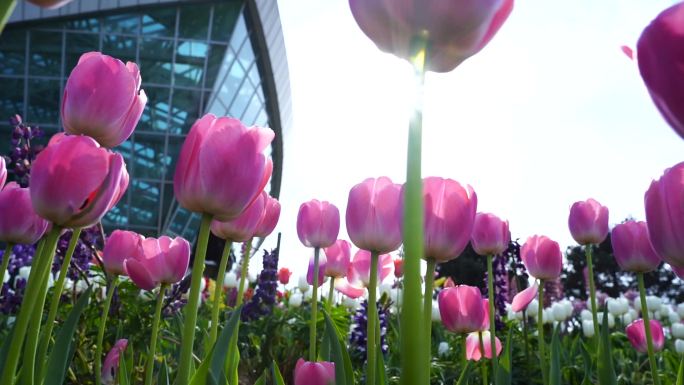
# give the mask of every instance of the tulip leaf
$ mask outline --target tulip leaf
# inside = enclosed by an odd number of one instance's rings
[[[376,349],[376,367],[377,365],[376,374],[376,385],[386,385],[387,383],[386,373],[384,361],[384,357],[382,353],[382,349],[379,345]]]
[[[130,375],[127,368],[127,360],[123,357],[120,356],[119,361],[118,380],[118,384],[121,385],[129,385],[130,383]]]
[[[549,381],[550,385],[561,385],[561,376],[560,357],[561,353],[560,350],[560,345],[558,333],[558,328],[556,327],[553,332],[551,344],[550,368],[549,377]]]
[[[347,350],[342,348],[336,328],[327,312],[323,311],[326,325],[326,334],[325,338],[329,340],[330,352],[331,357],[330,357],[335,364],[335,370],[336,384],[341,385],[353,385],[353,371],[350,358]]]
[[[87,305],[93,289],[88,288],[77,301],[56,337],[54,347],[50,354],[46,373],[50,373],[45,379],[44,385],[63,385],[67,370],[70,364],[75,351],[73,341],[74,334],[78,325],[81,315]]]
[[[600,331],[598,360],[597,365],[598,379],[598,383],[602,385],[617,385],[617,380],[612,357],[610,341],[610,332],[608,329],[608,312],[604,310]]]
[[[684,355],[683,355],[680,363],[679,366],[676,383],[676,385],[684,385]]]
[[[586,346],[584,342],[580,342],[580,351],[582,356],[584,369],[584,377],[581,385],[592,385],[591,379],[592,377],[592,368],[593,362],[590,355],[589,351]]]
[[[455,383],[455,385],[459,385],[468,384],[469,382],[471,361],[467,360],[465,365],[462,369],[461,373],[458,379]]]
[[[162,364],[159,371],[157,384],[160,385],[170,385],[170,382],[168,368],[166,361],[166,359],[163,359]]]
[[[285,383],[281,373],[277,364],[274,360],[271,365],[271,369],[273,380],[273,384],[276,385],[285,385]]]
[[[265,385],[266,383],[266,372],[264,371],[259,378],[255,381],[254,385]]]
[[[3,342],[1,347],[0,348],[0,374],[4,368],[4,366],[12,338],[11,338],[13,334],[15,325],[13,324],[10,332],[6,337]]]
[[[511,359],[512,337],[512,329],[510,329],[507,335],[506,341],[502,353],[499,358],[499,363],[497,367],[496,379],[495,383],[498,385],[510,385],[512,381]]]
[[[242,306],[234,309],[225,326],[222,330],[214,345],[207,356],[202,362],[190,381],[190,385],[204,385],[209,384],[214,385],[218,385],[220,379],[224,378],[224,364],[230,343],[230,341],[236,329],[241,312]]]

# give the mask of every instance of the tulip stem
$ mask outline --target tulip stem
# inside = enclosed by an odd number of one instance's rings
[[[219,268],[215,282],[215,286],[213,300],[211,324],[209,338],[206,351],[209,351],[214,344],[216,340],[218,332],[219,315],[219,311],[222,301],[223,284],[228,261],[232,245],[232,241],[226,240],[221,259],[219,264]]]
[[[330,277],[330,282],[328,296],[328,312],[332,317],[331,313],[333,305],[334,299],[334,277]]]
[[[311,318],[310,322],[309,345],[309,362],[317,362],[316,347],[316,336],[317,314],[318,287],[319,263],[320,247],[314,247],[314,260],[313,283],[311,303]]]
[[[639,272],[637,274],[641,305],[642,317],[643,318],[647,344],[647,348],[650,366],[653,378],[654,385],[658,385],[660,384],[654,351],[648,307],[647,307],[645,286],[644,281],[643,273]]]
[[[95,359],[95,385],[101,385],[101,360],[103,349],[103,343],[106,324],[113,296],[114,293],[119,283],[118,276],[114,274],[111,284],[108,288],[106,297],[103,308],[97,336]]]
[[[32,263],[32,267],[25,290],[23,300],[17,318],[16,318],[9,348],[0,380],[0,384],[10,384],[14,383],[14,377],[21,350],[23,346],[30,320],[34,314],[34,308],[38,300],[43,285],[42,281],[47,279],[50,271],[52,259],[60,233],[62,229],[54,224],[52,229],[47,236],[42,249],[39,247],[40,253],[36,253]]]
[[[403,299],[400,319],[401,351],[401,374],[400,385],[412,385],[429,383],[429,369],[423,364],[415,364],[427,362],[422,358],[427,350],[424,346],[423,333],[416,333],[415,330],[422,330],[421,301],[420,262],[424,246],[423,237],[423,205],[421,171],[423,97],[425,77],[425,68],[427,52],[427,31],[415,39],[412,52],[411,61],[414,69],[415,89],[415,101],[413,114],[410,120],[407,151],[407,171],[404,208],[403,240],[405,255],[404,263],[405,267]]]
[[[238,320],[233,334],[231,338],[227,357],[228,361],[228,371],[229,383],[232,385],[238,385],[238,370],[239,358],[238,339],[239,335],[240,321]],[[245,243],[245,248],[241,262],[241,274],[238,286],[238,292],[236,300],[236,309],[242,306],[246,283],[248,279],[249,260],[250,258],[252,241],[251,239]]]
[[[525,307],[522,311],[523,320],[522,318],[523,326],[523,336],[525,343],[525,353],[526,361],[524,362],[530,362],[529,357],[529,351],[528,330],[528,323],[526,309]]]
[[[599,336],[599,326],[597,312],[597,307],[595,290],[594,273],[593,269],[592,252],[592,245],[588,243],[585,247],[588,271],[588,279],[589,283],[590,299],[593,324],[596,338],[600,337]],[[601,344],[597,344],[597,348],[598,346]]]
[[[482,333],[482,331],[478,331],[479,344],[479,348],[481,353],[481,363],[482,383],[483,385],[487,385],[488,383],[487,369],[485,359],[485,348]],[[494,374],[491,379],[494,380]]]
[[[0,267],[0,289],[4,283],[4,278],[9,262],[9,258],[11,254],[14,244],[10,243],[8,243],[4,251],[2,258],[2,263]]]
[[[156,346],[158,332],[163,302],[165,294],[168,284],[162,283],[157,299],[152,327],[150,343],[146,365],[145,385],[151,385],[153,376]]]
[[[40,291],[41,295],[33,309],[41,309],[40,314],[34,315],[31,319],[29,325],[29,332],[27,336],[27,340],[24,346],[24,350],[22,360],[22,364],[20,372],[19,384],[26,385],[31,385],[35,383],[36,353],[36,347],[38,343],[39,332],[33,333],[31,331],[35,330],[39,331],[40,329],[42,318],[42,310],[44,306],[47,292],[49,279],[42,279],[43,284]],[[33,363],[29,365],[23,363]]]
[[[201,282],[203,275],[207,246],[212,215],[207,213],[203,213],[196,248],[191,276],[191,284],[188,301],[185,307],[185,316],[183,329],[178,373],[176,383],[181,384],[185,384],[189,383],[190,377],[190,369],[193,357],[193,350]]]
[[[544,280],[540,278],[539,282],[538,303],[538,312],[537,325],[538,331],[539,351],[540,363],[542,375],[542,383],[546,385],[548,376],[547,372],[545,347],[544,332],[543,316],[544,302]]]
[[[423,305],[423,317],[424,337],[427,342],[427,348],[424,357],[426,360],[425,364],[428,369],[428,376],[431,366],[431,343],[432,339],[431,335],[432,327],[432,298],[434,287],[434,275],[436,267],[436,261],[433,259],[427,259],[427,267],[424,279],[425,287],[424,286]]]
[[[376,323],[378,320],[377,313],[377,296],[378,264],[379,254],[376,252],[371,252],[371,261],[368,291],[367,324],[367,353],[366,384],[375,384],[376,368],[376,351],[377,347],[376,334]]]
[[[495,317],[494,281],[493,264],[493,256],[488,254],[487,258],[488,280],[488,294],[490,338],[491,345],[492,377],[492,383],[495,384],[496,375],[498,367],[498,361],[496,347],[496,339],[495,334],[496,330]],[[484,350],[483,355],[484,357]]]

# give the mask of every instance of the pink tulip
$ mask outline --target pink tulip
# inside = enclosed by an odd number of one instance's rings
[[[468,334],[466,341],[466,359],[474,361],[479,361],[482,357],[482,352],[480,349],[479,332],[473,332]],[[490,359],[492,358],[491,335],[489,331],[481,331],[484,348],[484,354],[485,358]],[[498,337],[494,337],[495,339],[496,353],[497,357],[501,354],[502,348],[501,342]]]
[[[143,253],[135,256],[124,261],[125,270],[128,275],[135,284],[142,289],[147,290],[151,290],[161,283],[172,284],[179,282],[184,276],[188,268],[190,256],[190,245],[187,240],[181,237],[172,239],[167,236],[163,236],[159,238],[147,238],[142,241],[142,249]]]
[[[617,262],[622,270],[640,273],[645,273],[655,270],[661,262],[661,258],[655,251],[650,241],[646,222],[640,221],[629,221],[615,226],[611,234],[611,240],[614,254]]]
[[[507,250],[511,236],[508,221],[505,221],[492,214],[486,213],[477,213],[475,217],[471,238],[471,244],[476,253],[483,256],[492,255],[498,255]]]
[[[643,32],[637,44],[637,61],[642,78],[655,104],[667,122],[680,136],[684,137],[684,106],[682,102],[684,98],[684,52],[682,48],[684,44],[684,3],[679,2],[659,14]]]
[[[483,298],[482,301],[483,309],[485,313],[485,316],[482,325],[480,329],[481,331],[485,331],[489,330],[490,326],[490,318],[489,305],[489,301],[487,298]]]
[[[345,277],[350,263],[351,251],[351,245],[347,240],[338,239],[334,244],[324,249],[327,262],[325,269],[325,275],[330,277],[337,278]]]
[[[526,309],[529,304],[534,300],[538,293],[538,285],[535,280],[532,285],[515,295],[511,304],[512,311],[517,312],[521,311]]]
[[[227,221],[223,221],[213,220],[211,224],[211,232],[217,237],[235,242],[246,242],[252,238],[264,215],[265,207],[268,196],[267,192],[263,192],[237,217]]]
[[[309,362],[301,358],[297,361],[294,373],[294,385],[335,385],[335,364],[332,362]]]
[[[357,298],[365,293],[365,289],[369,284],[370,280],[371,258],[371,252],[360,249],[356,253],[350,263],[345,279],[335,279],[335,288],[339,291],[351,298]],[[391,254],[383,254],[378,257],[378,284],[382,282],[393,272],[394,264]]]
[[[66,132],[70,134],[80,134],[89,136],[96,140],[101,146],[111,148],[119,145],[128,139],[133,132],[141,116],[147,100],[145,93],[140,89],[141,81],[140,73],[136,64],[132,62],[124,63],[118,59],[96,52],[88,52],[81,56],[78,63],[69,76],[65,86],[61,111],[62,123]]]
[[[666,170],[660,179],[652,182],[644,197],[647,227],[653,247],[663,260],[676,267],[684,267],[684,161]]]
[[[521,258],[530,275],[536,278],[545,280],[559,278],[562,266],[562,256],[560,248],[557,242],[553,241],[545,236],[534,235],[528,238],[524,245],[521,248]]]
[[[274,132],[268,128],[246,127],[237,119],[225,117],[218,118],[208,113],[194,124],[186,138],[180,153],[174,177],[174,193],[181,206],[191,211],[212,214],[216,220],[226,221],[236,218],[252,203],[263,190],[271,176],[273,162],[262,153],[274,138]]]
[[[32,244],[38,241],[46,231],[49,223],[35,212],[32,205],[29,188],[22,188],[14,182],[10,182],[0,190],[0,241],[8,243],[19,244]]]
[[[134,258],[143,253],[142,243],[145,238],[141,235],[132,231],[118,230],[114,230],[107,239],[103,250],[102,261],[105,269],[109,274],[120,275],[126,275],[126,271],[124,265],[124,261],[130,258]]]
[[[339,210],[332,204],[326,201],[319,201],[315,199],[304,203],[300,206],[297,219],[297,232],[300,240],[306,247],[323,248],[330,246],[335,242],[339,232],[340,222]]]
[[[318,274],[318,278],[317,282],[319,288],[324,283],[325,279],[325,271],[327,262],[326,259],[325,254],[319,256]],[[306,279],[309,285],[313,285],[314,271],[314,256],[310,257],[308,266]]]
[[[442,322],[449,331],[460,334],[473,332],[481,329],[486,315],[482,302],[483,302],[479,289],[475,287],[464,285],[458,285],[454,287],[444,289],[439,293],[438,298],[439,309]]]
[[[4,157],[0,156],[0,188],[5,185],[7,179],[7,175],[6,162]]]
[[[403,258],[399,257],[393,260],[394,266],[394,272],[395,278],[401,278],[403,275],[403,265],[404,261]]]
[[[292,273],[288,268],[284,267],[283,267],[279,269],[278,274],[278,279],[281,284],[286,285],[288,284]]]
[[[581,245],[595,244],[599,244],[605,240],[609,231],[608,225],[609,213],[608,208],[602,205],[591,197],[589,200],[575,202],[571,207],[568,222],[569,228],[573,238]]]
[[[271,234],[275,228],[279,220],[280,215],[281,211],[281,205],[277,199],[267,195],[263,215],[256,228],[254,232],[254,237],[264,238]]]
[[[126,349],[128,343],[128,339],[119,339],[114,345],[111,349],[106,356],[102,367],[101,378],[103,385],[113,385],[117,383],[117,378],[119,363],[121,355]]]
[[[89,227],[101,220],[105,213],[116,205],[127,189],[129,180],[124,161],[121,155],[100,147],[96,141],[86,136],[71,136],[58,133],[52,137],[47,147],[39,153],[32,165],[30,183],[30,191],[33,208],[40,216],[62,227]]]
[[[376,179],[369,178],[356,185],[350,190],[346,214],[346,228],[352,243],[361,249],[372,251],[382,254],[396,250],[402,244],[402,187],[398,184],[394,184],[389,177],[380,177]]]
[[[55,9],[63,6],[71,2],[73,0],[27,0],[28,2],[33,4],[42,8],[51,9]]]
[[[626,328],[626,334],[630,342],[635,349],[636,350],[641,353],[647,353],[647,341],[645,332],[644,321],[643,319],[638,319],[629,324]],[[654,351],[659,351],[663,349],[665,341],[663,329],[660,323],[656,320],[650,320],[651,333]]]
[[[456,0],[452,1],[426,0],[391,1],[383,0],[349,0],[352,13],[363,32],[383,51],[391,53],[408,60],[412,54],[411,47],[415,39],[422,35],[426,35],[428,48],[427,57],[427,69],[438,72],[449,72],[469,57],[480,51],[493,37],[508,17],[513,7],[513,0]]]

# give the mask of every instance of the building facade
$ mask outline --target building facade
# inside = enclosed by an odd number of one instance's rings
[[[173,195],[173,175],[178,154],[186,135],[196,119],[207,113],[238,118],[248,125],[269,126],[277,134],[270,151],[274,164],[274,172],[269,186],[271,195],[278,196],[282,177],[283,134],[291,124],[290,89],[283,37],[276,0],[217,0],[209,1],[133,0],[76,0],[56,10],[44,10],[23,1],[19,3],[0,39],[0,152],[7,152],[1,146],[9,141],[11,129],[7,120],[18,113],[31,125],[38,125],[48,136],[60,130],[60,106],[66,79],[83,52],[99,51],[125,61],[135,61],[140,67],[143,89],[148,97],[147,105],[133,136],[115,150],[124,156],[131,179],[127,193],[103,221],[105,229],[130,229],[146,235],[171,234],[194,240],[200,218],[179,206]]]

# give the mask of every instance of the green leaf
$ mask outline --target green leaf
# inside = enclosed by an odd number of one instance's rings
[[[90,287],[77,301],[56,337],[54,346],[50,354],[46,373],[49,373],[44,382],[45,385],[60,385],[64,383],[66,373],[74,354],[73,343],[73,338],[81,315],[88,303],[92,290]]]
[[[271,367],[273,382],[274,385],[285,385],[285,383],[281,373],[277,364],[275,361],[273,361]]]
[[[10,345],[15,326],[13,325],[11,330],[4,340],[1,347],[0,348],[0,374],[4,368],[4,364],[6,360],[6,358]]]
[[[119,362],[118,379],[118,383],[121,385],[129,385],[130,383],[129,377],[130,375],[127,369],[127,363],[125,357],[120,357]]]
[[[598,383],[601,385],[617,385],[617,380],[611,352],[610,337],[610,333],[608,329],[608,312],[604,310],[602,323],[600,331],[599,347],[599,351],[597,367],[598,375]]]
[[[266,372],[264,372],[256,381],[254,384],[255,385],[265,385],[266,383]]]
[[[512,339],[513,329],[509,329],[504,348],[503,347],[502,353],[499,358],[499,364],[497,368],[496,379],[495,383],[498,385],[510,385],[512,381],[511,359]]]
[[[684,354],[679,365],[678,373],[676,383],[676,385],[684,385]]]
[[[169,372],[168,366],[167,365],[165,357],[162,362],[162,366],[160,368],[158,376],[158,380],[157,384],[160,385],[170,385]]]
[[[553,332],[551,344],[551,351],[550,368],[549,377],[550,385],[561,385],[561,377],[560,356],[561,354],[560,349],[560,345],[558,333],[558,328],[556,327]]]
[[[590,355],[589,351],[586,346],[586,345],[583,341],[580,343],[581,347],[580,351],[582,356],[584,369],[584,377],[581,385],[592,385],[591,379],[592,377],[592,368],[593,362]]]
[[[462,370],[460,375],[455,385],[459,385],[468,384],[469,382],[470,372],[469,368],[470,370],[471,361],[469,360],[465,362],[467,363],[466,364]]]
[[[325,338],[329,340],[332,362],[335,362],[335,368],[336,384],[341,385],[353,385],[353,371],[347,349],[342,348],[336,328],[327,312],[323,311],[326,325],[326,333]]]
[[[232,313],[225,326],[222,330],[214,345],[208,355],[202,362],[190,381],[191,385],[204,385],[208,384],[215,385],[219,384],[221,379],[224,378],[224,364],[228,350],[230,341],[238,324],[239,319],[241,312],[242,306],[235,309]]]
[[[376,379],[376,385],[386,385],[387,381],[384,361],[384,357],[382,353],[382,350],[380,346],[376,350],[376,367],[377,365],[376,374],[377,372]],[[378,324],[379,326],[379,321]]]

